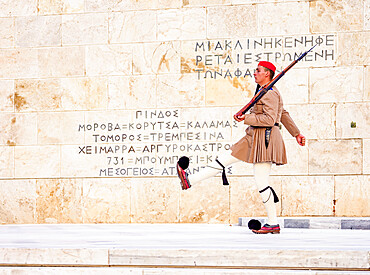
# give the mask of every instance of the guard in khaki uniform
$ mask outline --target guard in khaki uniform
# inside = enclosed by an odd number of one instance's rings
[[[268,215],[268,222],[259,229],[253,229],[252,231],[257,234],[276,233],[280,233],[280,227],[277,221],[276,208],[275,203],[279,201],[275,192],[268,182],[272,163],[282,165],[287,163],[285,146],[279,128],[279,124],[282,123],[291,135],[295,137],[299,145],[305,146],[305,137],[302,135],[287,111],[283,107],[282,97],[277,89],[273,87],[254,105],[249,114],[245,114],[236,118],[239,122],[244,121],[244,124],[250,125],[246,130],[246,135],[231,147],[231,151],[221,156],[217,157],[216,162],[206,167],[198,173],[190,175],[185,171],[189,165],[189,159],[185,157],[180,158],[176,168],[182,185],[182,189],[187,189],[191,187],[190,183],[192,184],[213,176],[226,167],[238,161],[242,161],[253,164],[254,174],[256,185],[260,193]],[[276,68],[272,63],[265,61],[261,61],[254,73],[255,81],[258,84],[257,89],[261,86],[267,85],[273,78]]]

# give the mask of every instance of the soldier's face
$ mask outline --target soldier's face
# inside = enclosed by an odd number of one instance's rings
[[[260,66],[259,66],[255,69],[254,74],[255,82],[258,84],[262,85],[269,81],[269,72],[264,69],[264,67]]]

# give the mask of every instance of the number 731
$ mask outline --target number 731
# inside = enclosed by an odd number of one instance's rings
[[[107,157],[108,161],[108,165],[115,165],[124,164],[124,159],[122,156],[121,158],[117,157]]]

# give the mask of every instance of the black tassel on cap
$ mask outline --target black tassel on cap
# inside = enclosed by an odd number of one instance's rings
[[[223,185],[229,185],[229,183],[226,176],[225,168],[221,162],[220,163],[216,157],[216,160],[215,160],[222,168],[223,169],[222,174]]]
[[[270,189],[272,193],[274,198],[274,202],[276,203],[279,202],[279,199],[273,188],[271,186],[267,186],[267,187],[260,191],[258,192],[261,193],[267,190],[268,189]]]

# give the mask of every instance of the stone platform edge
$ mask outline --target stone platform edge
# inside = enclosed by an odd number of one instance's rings
[[[343,229],[366,230],[370,230],[370,217],[279,217],[278,221],[281,227],[286,228],[316,229]],[[265,224],[268,220],[264,217],[240,217],[238,224],[240,226],[248,226],[249,220],[253,219],[260,220],[261,224]]]
[[[323,250],[279,250],[233,249],[60,249],[56,248],[40,249],[2,248],[0,251],[0,268],[3,267],[136,267],[189,268],[216,268],[239,269],[259,269],[263,268],[274,269],[324,270],[363,271],[369,271],[369,251],[341,251]]]

